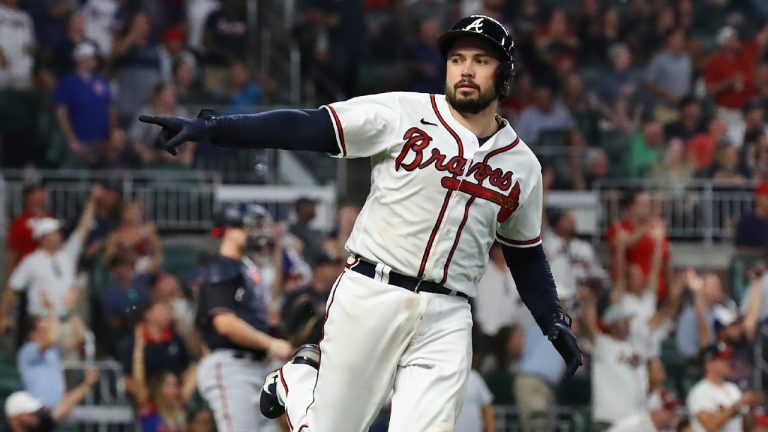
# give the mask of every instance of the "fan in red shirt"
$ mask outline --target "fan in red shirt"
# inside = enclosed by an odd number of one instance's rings
[[[46,188],[41,184],[33,184],[25,187],[22,192],[23,200],[23,212],[10,222],[7,238],[7,247],[6,258],[7,256],[6,274],[10,274],[11,270],[28,254],[34,251],[37,247],[37,243],[33,237],[31,228],[27,222],[31,219],[48,216],[51,216],[48,211],[48,194]]]
[[[708,95],[715,98],[718,107],[734,110],[738,110],[750,99],[755,96],[756,90],[754,79],[754,73],[757,55],[768,40],[768,26],[764,27],[754,38],[743,43],[739,39],[737,32],[733,27],[727,26],[718,32],[717,41],[719,48],[707,64],[705,68],[705,74],[706,90]]]
[[[651,236],[649,231],[659,220],[653,213],[650,196],[644,192],[638,192],[633,195],[629,203],[626,218],[611,225],[606,234],[606,239],[611,249],[612,257],[616,252],[616,239],[620,235],[619,230],[623,230],[623,240],[626,244],[626,265],[634,264],[641,268],[646,279],[649,275],[655,241]],[[663,241],[663,262],[658,280],[657,293],[659,302],[665,298],[667,290],[667,270],[670,256],[668,239],[664,236]],[[612,269],[612,275],[615,279],[615,269]]]

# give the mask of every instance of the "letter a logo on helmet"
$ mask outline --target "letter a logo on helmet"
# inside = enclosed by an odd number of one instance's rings
[[[478,18],[473,22],[469,25],[464,28],[464,30],[469,31],[474,31],[480,33],[482,33],[482,29],[484,18]]]

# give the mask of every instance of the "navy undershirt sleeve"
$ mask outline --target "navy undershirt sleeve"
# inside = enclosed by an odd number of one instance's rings
[[[546,334],[554,316],[561,312],[561,309],[552,273],[542,245],[528,248],[518,248],[506,246],[501,246],[506,261],[514,280],[521,298],[532,314],[542,331]]]
[[[288,150],[302,150],[323,152],[337,155],[339,151],[331,117],[327,110],[322,109],[284,109],[255,114],[217,116],[213,118],[215,123],[213,143],[218,146],[241,149],[246,148],[272,148]]]

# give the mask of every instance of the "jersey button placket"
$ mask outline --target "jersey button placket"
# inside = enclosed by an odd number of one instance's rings
[[[444,236],[448,236],[453,244],[454,236],[458,234],[457,226],[460,224],[463,217],[464,207],[469,197],[458,189],[454,193],[449,202],[446,213],[446,217],[435,238],[435,244],[439,244],[439,242]],[[430,256],[425,271],[425,275],[432,271],[435,264],[439,264],[440,274],[438,278],[442,275],[442,269],[448,258],[448,253],[450,253],[450,245],[444,254]],[[470,151],[471,155],[467,159],[463,172],[458,178],[462,182],[467,181],[467,173],[474,162],[474,156],[478,149],[479,145],[476,138],[472,135],[472,139],[466,141],[474,144],[474,148]]]

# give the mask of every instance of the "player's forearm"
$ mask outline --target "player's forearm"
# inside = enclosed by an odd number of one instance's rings
[[[709,325],[707,307],[701,292],[697,292],[694,299],[694,307],[696,322],[699,347],[703,348],[709,345],[710,341],[709,330]]]
[[[213,324],[217,332],[234,344],[256,350],[268,351],[274,338],[254,328],[250,325],[233,314],[229,313],[225,313],[216,315],[213,320]]]
[[[86,236],[91,228],[94,219],[95,209],[95,203],[94,199],[89,197],[86,203],[82,214],[80,218],[73,234],[79,236],[81,241],[84,241]]]
[[[495,432],[496,430],[495,416],[493,406],[489,404],[482,406],[483,428],[484,432]]]
[[[59,422],[65,418],[73,408],[79,404],[82,400],[90,391],[93,385],[87,382],[83,382],[75,388],[66,393],[61,401],[54,408],[51,413],[53,419],[57,422]]]
[[[702,412],[697,414],[697,418],[706,431],[718,431],[733,417],[739,413],[739,404],[734,404],[715,413],[709,412]]]
[[[325,109],[300,110],[294,109],[284,109],[255,114],[218,116],[212,118],[213,137],[213,143],[219,146],[231,148],[271,148],[289,150],[304,150],[331,153],[338,153],[339,150],[331,118]]]
[[[750,296],[747,309],[744,315],[744,326],[747,339],[751,341],[756,339],[758,326],[762,309],[762,278],[755,278],[750,284]]]
[[[2,300],[0,303],[0,317],[7,317],[11,309],[15,303],[17,297],[17,293],[11,286],[7,286],[2,296]]]
[[[548,329],[552,317],[562,312],[556,290],[554,279],[542,246],[538,245],[530,248],[517,248],[506,246],[502,248],[505,260],[515,281],[521,298],[531,312],[537,323],[545,334]]]
[[[68,112],[66,106],[58,106],[56,109],[56,116],[57,122],[65,139],[68,141],[70,141],[76,138],[74,131],[69,120]]]

